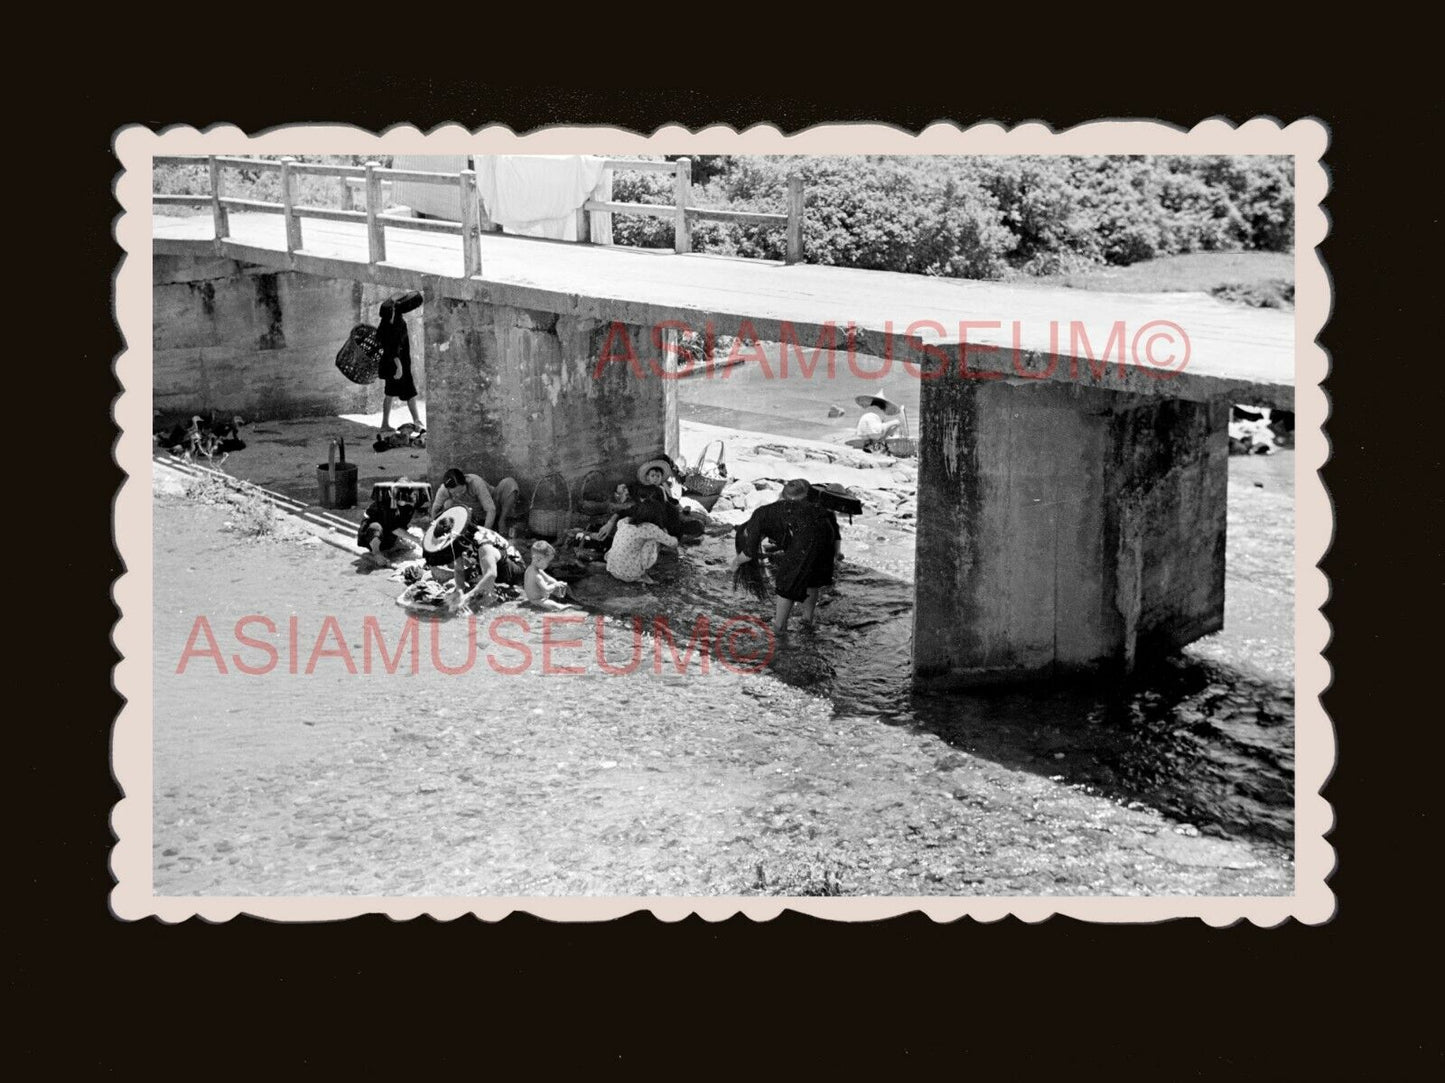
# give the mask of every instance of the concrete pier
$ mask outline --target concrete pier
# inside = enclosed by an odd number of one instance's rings
[[[575,495],[583,477],[594,470],[603,471],[588,492],[609,492],[620,480],[635,484],[636,465],[660,453],[677,454],[678,442],[675,371],[675,344],[663,360],[653,345],[652,328],[498,304],[432,297],[424,307],[428,376],[428,447],[436,481],[449,465],[477,471],[493,482],[505,476],[517,477],[526,498],[541,478],[555,471],[563,474]]]
[[[924,382],[920,458],[914,668],[922,685],[967,686],[1099,672],[1127,672],[1141,652],[1172,649],[1223,627],[1228,403],[1127,394],[1076,384],[1022,380],[983,381],[955,377]]]

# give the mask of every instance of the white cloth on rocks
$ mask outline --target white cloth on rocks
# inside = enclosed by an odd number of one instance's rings
[[[601,157],[591,156],[512,155],[476,157],[479,195],[489,217],[508,234],[577,241],[577,210],[589,199],[608,201],[611,197],[612,174]],[[593,212],[590,224],[592,242],[611,244],[611,214]]]

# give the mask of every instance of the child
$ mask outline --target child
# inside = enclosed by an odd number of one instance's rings
[[[569,596],[570,590],[568,584],[554,578],[547,574],[546,569],[555,557],[555,550],[552,545],[539,539],[533,545],[531,551],[531,562],[524,575],[524,592],[528,600],[533,603],[550,603],[549,608],[558,605],[551,600]]]

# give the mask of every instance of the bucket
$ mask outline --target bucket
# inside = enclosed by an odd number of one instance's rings
[[[330,446],[327,463],[318,465],[319,504],[323,507],[333,509],[342,509],[354,507],[356,503],[358,482],[358,471],[356,466],[345,462],[344,440],[333,440]]]

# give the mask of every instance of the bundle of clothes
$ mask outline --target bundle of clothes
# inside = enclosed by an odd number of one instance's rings
[[[395,429],[383,429],[373,443],[373,449],[378,453],[401,448],[426,448],[426,429],[412,422],[408,422]]]
[[[203,457],[213,466],[222,464],[231,452],[243,450],[246,446],[239,436],[239,429],[245,423],[241,417],[219,418],[212,411],[208,418],[193,414],[188,422],[182,422],[156,431],[152,436],[156,446],[188,461]]]

